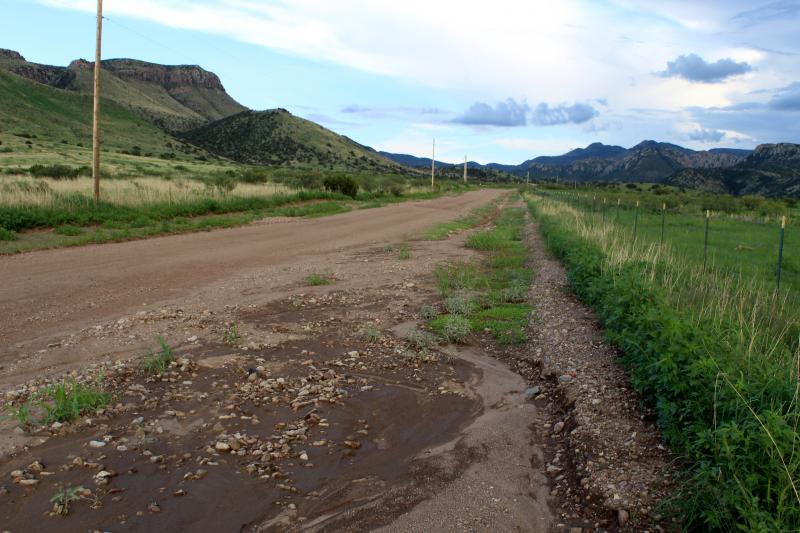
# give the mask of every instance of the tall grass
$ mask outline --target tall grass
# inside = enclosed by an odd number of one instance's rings
[[[551,199],[537,198],[529,204],[550,247],[566,263],[571,283],[580,297],[595,308],[610,339],[621,347],[635,387],[656,407],[663,433],[675,451],[690,463],[690,474],[677,500],[686,529],[704,531],[796,531],[800,526],[800,438],[798,434],[800,387],[798,389],[800,308],[791,296],[775,294],[774,286],[759,277],[749,278],[723,270],[703,269],[701,256],[676,252],[672,245],[632,240],[631,230],[603,221],[602,217]]]
[[[139,207],[162,203],[178,203],[193,202],[205,198],[240,197],[268,197],[291,194],[295,191],[288,186],[271,182],[258,184],[236,183],[231,191],[224,194],[200,181],[190,180],[166,180],[154,177],[145,178],[104,180],[101,189],[103,201],[116,206]],[[0,206],[9,207],[33,206],[54,208],[63,204],[64,199],[79,195],[89,198],[93,195],[93,179],[84,177],[65,180],[42,178],[19,177],[12,179],[5,179],[0,185]]]

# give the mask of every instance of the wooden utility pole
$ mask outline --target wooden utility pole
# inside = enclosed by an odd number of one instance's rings
[[[467,183],[467,157],[465,154],[464,168],[463,179],[464,183]]]
[[[95,202],[99,202],[100,196],[100,101],[101,52],[102,32],[102,0],[98,0],[97,10],[96,51],[94,68],[93,121],[93,153],[92,172],[94,184],[94,196]]]
[[[433,139],[432,156],[431,177],[431,187],[434,188],[435,186],[435,138]]]

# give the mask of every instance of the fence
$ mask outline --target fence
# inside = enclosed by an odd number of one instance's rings
[[[668,243],[679,253],[696,257],[704,270],[712,267],[764,279],[771,278],[777,291],[783,285],[786,290],[800,293],[800,248],[792,247],[794,234],[788,232],[789,218],[785,215],[759,216],[747,212],[728,213],[716,212],[710,209],[701,210],[683,205],[669,205],[665,202],[657,202],[651,197],[648,201],[616,198],[609,202],[608,196],[569,191],[538,190],[538,194],[565,202],[575,208],[595,214],[600,223],[628,227],[633,243],[643,240],[662,245]]]

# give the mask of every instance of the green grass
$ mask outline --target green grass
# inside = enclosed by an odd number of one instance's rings
[[[437,265],[435,275],[446,313],[429,319],[429,327],[451,342],[464,342],[470,332],[489,332],[501,344],[515,344],[524,342],[531,308],[527,303],[527,294],[532,278],[532,271],[525,266],[527,250],[522,240],[525,217],[524,210],[517,208],[507,208],[501,212],[492,228],[472,235],[467,240],[466,246],[486,252],[485,257],[476,261]]]
[[[233,323],[223,334],[223,343],[230,345],[234,345],[240,340],[240,335],[237,324]]]
[[[160,348],[157,352],[151,349],[146,354],[141,357],[140,366],[145,373],[151,375],[157,375],[162,374],[168,370],[170,366],[175,360],[175,356],[172,349],[167,343],[163,337],[158,337],[157,340]]]
[[[583,204],[574,209],[562,202],[539,198],[529,203],[550,248],[567,266],[570,283],[580,298],[596,310],[608,338],[620,347],[634,386],[656,410],[661,431],[675,453],[688,464],[687,480],[670,503],[686,531],[797,531],[800,527],[800,447],[798,389],[800,309],[790,292],[776,295],[772,281],[755,267],[740,267],[750,278],[715,267],[704,270],[697,246],[655,245],[646,224],[635,243],[623,218],[619,225],[602,221],[602,213],[593,214]],[[689,235],[696,234],[696,228],[689,228]]]
[[[49,425],[55,422],[68,422],[76,419],[83,415],[93,412],[108,405],[112,398],[112,394],[105,392],[99,384],[82,383],[69,379],[48,386],[36,392],[32,397],[22,404],[9,410],[9,414],[16,419],[20,426],[25,429],[41,425]]]
[[[331,275],[326,273],[311,273],[306,279],[306,285],[311,286],[320,286],[329,285],[333,283],[333,279]]]
[[[0,227],[0,241],[10,242],[18,240],[18,236],[15,232],[2,227]]]
[[[443,240],[453,235],[474,227],[485,221],[496,210],[498,205],[503,200],[495,200],[483,206],[476,208],[468,215],[452,221],[438,224],[427,230],[422,234],[421,239],[430,241]]]
[[[53,512],[59,515],[64,516],[68,516],[71,503],[81,499],[81,494],[85,489],[81,486],[68,486],[61,484],[56,493],[52,496],[50,500],[53,505]]]
[[[403,260],[407,260],[411,258],[411,250],[407,242],[400,245],[398,252],[398,259]]]
[[[57,235],[70,236],[78,236],[83,234],[83,229],[75,226],[68,225],[65,225],[54,228],[53,232]]]

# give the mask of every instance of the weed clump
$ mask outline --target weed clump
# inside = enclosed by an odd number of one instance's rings
[[[432,348],[436,345],[436,337],[430,333],[416,328],[414,328],[407,332],[406,336],[406,340],[409,347],[417,351],[426,351]]]
[[[439,310],[435,306],[431,305],[425,305],[420,308],[419,314],[422,319],[429,321],[434,319],[440,315]]]
[[[230,345],[235,345],[239,341],[240,337],[238,325],[234,323],[223,333],[223,343]]]
[[[410,247],[405,243],[399,247],[398,254],[398,258],[401,260],[407,260],[411,258],[411,252]]]
[[[444,315],[438,319],[434,323],[437,330],[444,340],[451,343],[460,344],[465,343],[472,329],[470,322],[466,317],[459,315]]]
[[[329,285],[333,282],[332,277],[330,274],[311,273],[306,279],[306,284],[309,286],[320,286]]]
[[[142,358],[140,364],[141,368],[149,375],[156,375],[164,373],[175,360],[175,357],[172,349],[167,343],[164,338],[159,336],[157,340],[160,346],[160,351],[154,352],[151,348]]]

